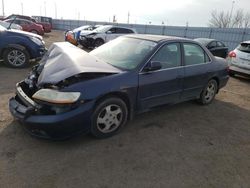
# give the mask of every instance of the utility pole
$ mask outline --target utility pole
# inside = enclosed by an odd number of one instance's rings
[[[4,9],[4,0],[2,0],[2,12],[3,18],[5,16]]]
[[[231,18],[233,14],[233,10],[235,2],[234,0],[232,2],[232,4],[230,14],[229,21],[229,25],[228,25],[230,28],[231,22],[232,19]]]
[[[55,2],[55,19],[57,19],[57,4]]]
[[[46,1],[44,1],[44,11],[46,17]]]
[[[127,22],[129,25],[130,13],[131,12],[128,12],[128,18]]]
[[[21,2],[21,13],[23,16],[23,2]]]

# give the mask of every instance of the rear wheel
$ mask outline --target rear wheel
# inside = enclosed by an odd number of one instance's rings
[[[10,48],[6,50],[5,50],[3,54],[4,62],[6,64],[11,67],[16,68],[22,68],[28,65],[29,61],[29,57],[30,58],[28,53],[24,48],[23,50],[14,48]]]
[[[115,134],[126,124],[128,116],[128,110],[126,105],[123,100],[122,100],[118,98],[113,98],[113,97],[104,100],[97,105],[92,116],[92,120],[91,131],[92,135],[93,135],[98,138],[106,138],[114,135]]]
[[[204,105],[209,104],[212,102],[217,92],[218,86],[217,82],[215,81],[217,80],[212,79],[212,81],[211,79],[203,90],[200,96],[199,102]]]
[[[229,73],[229,76],[233,77],[234,75],[235,77],[235,72],[234,74],[231,70]]]

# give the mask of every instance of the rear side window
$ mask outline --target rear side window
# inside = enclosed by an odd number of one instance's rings
[[[184,50],[184,55],[185,65],[191,65],[202,64],[210,61],[210,59],[206,53],[199,45],[190,43],[185,43],[183,44]]]
[[[250,53],[250,44],[248,43],[241,43],[237,48],[238,50],[243,52]]]
[[[117,33],[123,34],[134,33],[132,30],[124,28],[117,28]]]

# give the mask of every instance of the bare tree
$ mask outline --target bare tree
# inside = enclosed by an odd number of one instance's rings
[[[246,28],[250,27],[250,13],[243,13],[245,12],[241,9],[238,9],[235,13],[234,15],[230,16],[230,14],[228,10],[227,12],[223,11],[217,12],[217,10],[213,10],[211,13],[211,18],[209,21],[209,25],[210,27],[227,28],[234,28],[232,27],[239,28]]]

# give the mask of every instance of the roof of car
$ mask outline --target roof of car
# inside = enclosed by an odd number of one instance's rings
[[[206,46],[208,44],[213,41],[217,41],[215,39],[203,38],[197,38],[193,40],[196,41]]]
[[[246,41],[240,43],[245,43],[250,44],[250,40]]]
[[[133,34],[129,35],[126,35],[126,37],[128,37],[140,39],[148,40],[152,41],[157,42],[157,43],[161,41],[174,40],[182,40],[191,41],[191,39],[184,38],[173,36],[156,35],[141,34]]]

